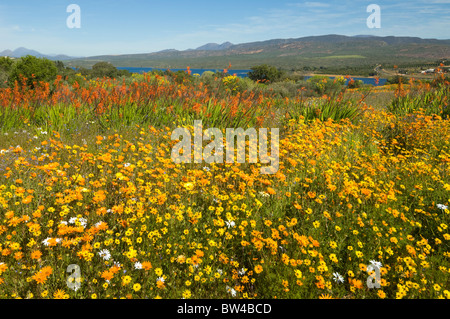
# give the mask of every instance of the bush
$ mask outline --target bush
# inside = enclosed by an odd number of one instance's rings
[[[102,77],[116,78],[122,76],[129,76],[130,72],[126,70],[119,70],[110,63],[106,62],[98,62],[92,66],[91,76],[95,78],[104,78]]]
[[[215,73],[211,71],[205,71],[201,76],[202,79],[214,79],[215,75]]]
[[[14,63],[14,62],[11,58],[5,57],[1,57],[0,60],[0,71],[9,72],[10,72]]]
[[[176,71],[175,72],[171,70],[167,70],[166,72],[165,70],[165,75],[174,80],[177,84],[181,84],[187,81],[187,82],[191,82],[193,80],[193,76],[188,73],[188,72],[180,70]]]
[[[47,82],[53,82],[56,78],[58,70],[55,63],[45,58],[39,58],[29,55],[21,58],[13,67],[9,79],[9,85],[14,86],[16,80],[19,84],[22,84],[22,77],[26,77],[26,85],[30,87],[30,88],[34,88],[34,83],[42,81]]]
[[[364,84],[362,80],[356,80],[356,81],[352,79],[352,81],[351,79],[347,85],[347,87],[351,89],[356,88],[361,88]]]
[[[0,60],[0,88],[4,88],[7,87],[8,78],[11,70],[14,63],[13,60],[7,57],[1,57]]]
[[[279,80],[284,76],[284,72],[276,68],[276,67],[265,64],[257,66],[256,66],[250,69],[253,70],[248,73],[248,77],[254,81],[259,81],[263,83],[274,82],[278,81]]]
[[[295,83],[291,82],[279,82],[268,85],[267,87],[269,91],[270,92],[274,94],[274,96],[285,98],[285,97],[292,98],[298,95],[303,86],[300,84]]]
[[[344,87],[345,79],[343,83],[343,81],[339,79],[333,80],[326,76],[322,76],[316,75],[307,80],[308,86],[311,90],[315,91],[318,95],[322,95],[326,94],[329,95],[340,92],[344,89],[345,85]]]
[[[8,79],[8,74],[5,72],[0,70],[0,88],[5,88],[7,87]]]
[[[423,89],[416,91],[409,92],[408,94],[398,94],[392,102],[387,107],[388,111],[396,115],[402,116],[416,112],[422,109],[425,115],[438,115],[445,119],[450,118],[450,110],[449,103],[450,91],[448,85],[443,85],[439,87],[432,87],[429,90]]]
[[[405,77],[398,75],[391,77],[387,79],[387,84],[394,84],[407,83],[408,81]]]
[[[289,114],[289,118],[298,121],[300,117],[304,118],[306,122],[311,122],[317,119],[324,122],[330,119],[336,122],[347,119],[354,123],[363,113],[360,103],[350,98],[343,99],[343,93],[339,93],[324,99],[323,98],[310,100],[302,100],[298,103],[293,104],[291,108],[286,112]]]

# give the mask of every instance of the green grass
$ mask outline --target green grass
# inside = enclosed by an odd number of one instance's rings
[[[334,55],[330,56],[322,57],[322,59],[364,59],[367,57],[360,55]]]

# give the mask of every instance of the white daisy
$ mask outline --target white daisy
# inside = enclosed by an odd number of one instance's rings
[[[98,253],[100,257],[104,259],[105,260],[109,260],[111,256],[110,252],[108,251],[110,250],[104,249],[102,250]]]
[[[52,238],[49,237],[42,241],[42,242],[45,246],[49,246],[49,240]]]
[[[226,223],[228,227],[228,228],[233,227],[235,226],[235,222],[233,221],[226,221]]]
[[[87,223],[87,219],[83,218],[79,218],[78,220],[83,227],[86,227]]]
[[[238,274],[242,276],[243,275],[247,272],[246,271],[243,267],[242,269],[238,271]]]
[[[165,282],[165,279],[163,277],[159,277],[158,279],[157,277],[157,281]]]
[[[371,259],[370,264],[378,268],[379,270],[382,266],[382,263],[374,260],[372,260]]]
[[[140,262],[136,262],[134,265],[135,269],[142,269],[142,264]]]
[[[104,222],[100,221],[98,222],[93,226],[96,228],[103,224],[103,223]]]
[[[75,222],[79,222],[81,226],[83,226],[85,228],[87,224],[87,219],[83,218],[82,218],[73,217],[69,219],[69,223],[72,224],[77,223]]]
[[[228,294],[229,292],[232,296],[233,297],[237,296],[236,295],[236,290],[228,286],[226,287]]]
[[[334,281],[342,283],[344,283],[344,277],[338,273],[336,271],[334,274],[333,272],[333,277]]]
[[[441,204],[437,204],[437,208],[443,210],[447,210],[448,208],[448,206]]]

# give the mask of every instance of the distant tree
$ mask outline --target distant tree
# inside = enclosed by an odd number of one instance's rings
[[[204,78],[210,78],[214,77],[215,73],[211,71],[207,71],[203,72],[203,73],[201,77]]]
[[[76,67],[75,70],[76,73],[79,74],[80,74],[85,77],[90,77],[91,73],[91,70],[84,67]]]
[[[21,58],[18,62],[13,65],[9,79],[9,85],[13,86],[16,80],[20,84],[22,84],[22,76],[26,78],[26,85],[32,88],[34,87],[34,82],[38,83],[41,81],[48,82],[52,82],[56,79],[57,73],[57,68],[54,62],[49,60],[45,58],[39,58],[32,56],[28,55]]]
[[[276,67],[265,64],[257,66],[256,66],[252,68],[250,72],[248,73],[248,77],[254,81],[259,81],[264,83],[271,82],[275,82],[283,77],[284,72],[276,68]]]
[[[58,75],[60,75],[65,79],[72,78],[74,77],[76,73],[75,70],[70,67],[66,67],[63,62],[59,60],[54,62],[56,67],[57,67],[58,72],[57,70]]]
[[[66,68],[63,62],[58,60],[59,61],[56,61],[54,62],[56,67],[57,67],[59,73],[60,72],[62,71]]]
[[[98,62],[92,66],[92,69],[90,73],[91,77],[97,78],[101,78],[105,77],[114,78],[122,76],[128,76],[132,73],[126,70],[118,70],[115,66],[108,62]]]
[[[7,57],[1,57],[0,60],[0,88],[4,88],[7,87],[9,75],[10,75],[10,72],[14,63],[15,62],[11,59]]]
[[[347,83],[348,88],[359,88],[363,86],[364,84],[365,83],[361,80],[353,80],[352,78],[352,80],[348,82],[348,85]]]
[[[387,84],[399,84],[400,82],[403,83],[407,83],[408,81],[405,77],[398,75],[391,77],[387,79]]]
[[[111,63],[105,62],[98,62],[92,66],[92,71],[91,73],[92,77],[99,77],[97,78],[108,77],[113,78],[117,76],[118,72],[117,68],[112,65]]]
[[[14,63],[14,62],[11,58],[5,57],[1,57],[0,60],[0,71],[3,71],[9,73],[11,70]]]

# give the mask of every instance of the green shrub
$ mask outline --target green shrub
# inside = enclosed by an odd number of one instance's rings
[[[355,88],[359,88],[363,86],[364,85],[363,81],[359,80],[351,80],[347,85],[347,87],[352,89]]]
[[[414,91],[404,95],[399,94],[387,107],[388,112],[401,116],[413,113],[421,109],[423,110],[425,115],[438,115],[445,119],[450,117],[449,96],[450,96],[448,84],[432,89],[428,91]]]
[[[248,77],[254,81],[258,81],[264,83],[272,83],[278,81],[284,76],[284,72],[283,71],[276,68],[276,67],[265,64],[257,66],[256,66],[252,68],[250,72],[248,73]]]
[[[409,81],[404,77],[399,75],[395,75],[397,76],[389,77],[387,80],[386,84],[395,84],[406,83]]]
[[[274,94],[274,96],[283,98],[287,97],[291,98],[296,96],[299,94],[299,90],[301,90],[303,86],[299,84],[292,82],[277,82],[268,85],[267,88],[270,92]]]
[[[342,94],[336,94],[325,99],[303,100],[299,103],[295,103],[288,112],[290,119],[298,120],[301,116],[305,118],[305,122],[311,122],[317,119],[324,121],[331,119],[336,122],[346,119],[353,121],[357,120],[362,113],[360,106],[354,99],[347,98],[343,100]]]
[[[308,88],[315,92],[320,96],[325,94],[330,95],[341,92],[344,88],[345,79],[343,83],[340,79],[333,80],[326,76],[315,75],[307,80]]]
[[[11,73],[9,79],[9,85],[14,87],[16,80],[19,84],[22,84],[22,77],[26,77],[26,85],[30,87],[30,88],[34,88],[34,82],[38,83],[41,81],[49,82],[53,82],[56,78],[57,74],[57,68],[55,63],[45,58],[39,58],[30,55],[21,58],[12,68]]]

